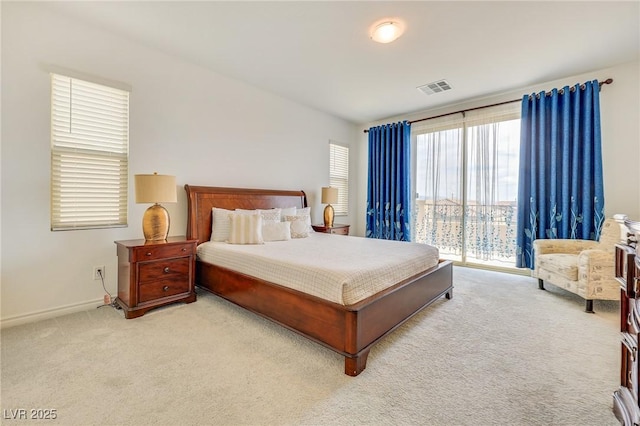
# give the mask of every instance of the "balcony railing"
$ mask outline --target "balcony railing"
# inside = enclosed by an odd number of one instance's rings
[[[491,263],[515,267],[516,251],[516,227],[517,209],[515,204],[483,205],[471,204],[466,207],[451,201],[447,201],[435,203],[423,200],[416,200],[415,241],[432,245],[439,248],[441,257],[456,260],[462,260],[464,256],[468,262]]]

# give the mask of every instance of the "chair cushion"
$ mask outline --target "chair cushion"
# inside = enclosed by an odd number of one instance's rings
[[[577,265],[578,255],[573,254],[551,253],[547,254],[538,255],[538,266],[539,268],[566,278],[573,281],[578,281],[578,267]]]

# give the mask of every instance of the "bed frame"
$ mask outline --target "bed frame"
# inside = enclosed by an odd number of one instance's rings
[[[379,293],[352,305],[345,306],[224,268],[197,261],[195,282],[197,286],[277,323],[337,352],[345,357],[345,374],[355,377],[365,369],[368,355],[372,346],[421,310],[444,295],[449,300],[452,296],[452,261],[441,261],[438,265],[415,276],[393,285]],[[185,185],[188,201],[187,238],[205,242],[210,240],[212,220],[212,207],[231,209],[263,209],[279,207],[307,207],[306,193],[301,191],[225,188]]]

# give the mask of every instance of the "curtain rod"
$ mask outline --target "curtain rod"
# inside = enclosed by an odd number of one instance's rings
[[[522,98],[518,99],[496,103],[478,107],[461,110],[449,113],[442,114],[431,117],[424,118],[408,121],[409,124],[428,120],[456,114],[481,109],[512,103],[521,101]],[[613,83],[613,79],[609,78],[599,83],[599,88],[600,90],[603,84],[609,84]],[[547,96],[551,95],[551,92],[545,92],[546,97]],[[579,88],[584,89],[585,85],[583,83]],[[574,85],[569,89],[574,92]],[[368,133],[368,129],[364,129],[364,133]]]

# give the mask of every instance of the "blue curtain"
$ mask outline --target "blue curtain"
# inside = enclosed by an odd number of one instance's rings
[[[368,168],[368,180],[366,236],[372,238],[406,241],[410,241],[410,213],[411,209],[410,186],[410,124],[407,121],[370,128],[368,132],[369,163]]]
[[[534,268],[532,246],[534,239],[558,238],[598,240],[604,219],[604,205],[599,98],[599,83],[595,80],[581,86],[565,87],[561,90],[554,89],[548,94],[542,93],[523,96],[522,104],[520,162],[518,203],[517,242],[517,267]]]

